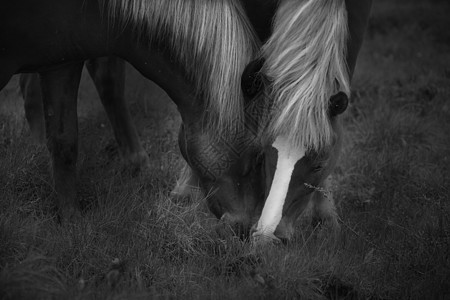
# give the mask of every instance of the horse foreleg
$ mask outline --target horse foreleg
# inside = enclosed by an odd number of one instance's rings
[[[45,143],[45,126],[44,115],[41,91],[40,83],[38,74],[34,73],[28,73],[26,74],[21,74],[19,82],[20,87],[24,99],[24,103],[25,115],[30,128],[31,134],[33,139],[36,143],[41,144]]]
[[[88,70],[94,82],[113,129],[119,148],[125,163],[131,164],[133,168],[141,169],[147,167],[149,162],[148,156],[141,144],[135,127],[131,120],[130,112],[124,98],[125,68],[125,64],[123,60],[113,57],[106,57],[88,61],[86,64]]]
[[[54,184],[57,196],[57,205],[61,217],[66,221],[71,219],[79,214],[79,208],[76,191],[76,165],[78,150],[78,145],[77,141],[78,135],[77,112],[77,95],[83,63],[75,63],[77,64],[66,65],[54,70],[40,73],[44,108],[47,139],[47,145],[51,154],[52,162]]]

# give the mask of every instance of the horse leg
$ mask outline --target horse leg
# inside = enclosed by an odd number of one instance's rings
[[[325,180],[325,182],[320,186],[320,190],[314,191],[311,197],[312,213],[312,225],[316,226],[320,224],[323,224],[332,229],[336,235],[340,230],[340,225],[338,221],[338,216],[336,211],[335,202],[333,196],[331,192],[323,192],[322,190],[329,191],[330,177]]]
[[[51,154],[54,184],[57,196],[57,205],[60,215],[64,221],[70,220],[79,214],[79,206],[77,201],[76,188],[76,165],[78,150],[78,145],[77,141],[78,135],[77,112],[77,96],[83,63],[77,63],[66,65],[54,70],[40,73],[45,119],[47,138],[47,146]]]
[[[40,83],[38,74],[34,73],[28,73],[26,74],[21,74],[19,82],[20,87],[24,100],[25,115],[30,128],[31,134],[33,139],[36,143],[41,144],[45,143],[45,125],[43,107]]]
[[[148,155],[141,145],[136,129],[131,120],[130,114],[124,96],[125,70],[125,64],[123,60],[115,57],[107,57],[103,58],[98,58],[94,60],[90,60],[85,64],[94,82],[113,129],[119,148],[125,163],[130,164],[133,168],[138,169],[147,167],[149,163]]]

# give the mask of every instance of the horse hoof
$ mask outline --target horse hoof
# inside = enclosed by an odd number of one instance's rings
[[[129,155],[123,157],[123,159],[125,164],[125,168],[133,170],[133,173],[138,172],[144,172],[151,169],[150,166],[150,160],[147,153],[143,150]]]

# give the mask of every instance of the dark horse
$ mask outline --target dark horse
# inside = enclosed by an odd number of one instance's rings
[[[117,56],[129,62],[145,76],[164,89],[177,106],[182,118],[179,140],[180,149],[189,166],[185,171],[186,181],[181,183],[178,190],[185,191],[190,183],[197,182],[208,197],[209,207],[215,215],[230,224],[245,231],[253,225],[254,236],[290,238],[294,222],[312,198],[317,216],[337,226],[334,203],[321,192],[339,154],[341,130],[338,115],[345,111],[350,80],[368,17],[371,0],[269,0],[265,1],[207,0],[27,0],[23,1],[2,1],[0,13],[0,90],[14,73],[39,72],[42,94],[48,147],[51,153],[54,178],[60,213],[64,218],[69,218],[78,211],[75,186],[77,150],[77,127],[76,98],[82,66],[85,60],[107,56]],[[135,135],[125,104],[112,98],[104,102],[124,156],[138,163],[145,162],[146,155],[139,143],[134,143],[125,136]]]

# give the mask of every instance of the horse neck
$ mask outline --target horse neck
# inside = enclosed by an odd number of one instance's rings
[[[162,51],[149,47],[148,43],[136,40],[133,33],[127,29],[110,33],[110,35],[120,36],[113,43],[111,54],[118,56],[127,61],[146,78],[152,81],[164,90],[175,104],[176,104],[184,123],[190,123],[201,114],[202,103],[196,96],[195,91],[178,65],[168,58],[166,54]]]
[[[154,0],[150,1],[140,0],[108,0],[103,0],[108,13],[107,15],[113,25],[120,28],[129,27],[127,35],[135,36],[142,48],[133,55],[134,64],[145,76],[161,84],[170,95],[172,93],[175,103],[183,108],[193,106],[185,100],[186,94],[193,94],[196,99],[194,103],[203,107],[203,114],[197,117],[205,118],[207,124],[211,125],[211,131],[225,129],[233,130],[243,119],[243,99],[240,86],[240,77],[244,68],[257,52],[257,41],[243,9],[238,1],[232,0],[210,1],[178,0],[174,1]],[[140,63],[150,62],[145,57],[153,58],[152,68],[161,67],[156,73]],[[127,52],[129,43],[124,45],[122,56],[130,56]],[[155,62],[154,57],[163,60]],[[165,84],[164,79],[170,81]],[[131,41],[135,46],[136,42]]]

